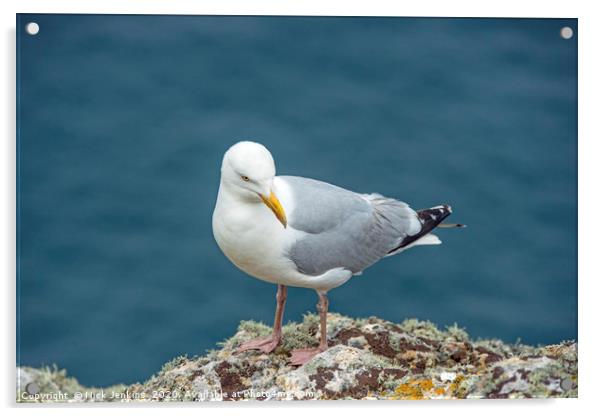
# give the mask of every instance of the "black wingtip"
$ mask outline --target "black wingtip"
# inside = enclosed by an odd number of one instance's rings
[[[453,212],[451,206],[446,204],[441,205],[437,206],[431,208],[417,211],[418,216],[421,221],[424,225],[423,228],[429,228],[427,227],[435,228],[439,224]]]
[[[422,224],[421,232],[411,236],[408,236],[402,240],[399,246],[389,251],[389,254],[412,243],[430,232],[435,228],[446,218],[452,213],[452,209],[450,205],[446,204],[442,204],[431,208],[417,211],[418,218]]]

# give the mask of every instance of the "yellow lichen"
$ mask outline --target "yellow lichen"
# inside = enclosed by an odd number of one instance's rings
[[[458,375],[450,385],[448,389],[448,393],[453,396],[458,394],[461,391],[460,386],[461,382],[466,378],[462,375]]]
[[[433,382],[429,379],[427,380],[423,380],[419,382],[420,387],[424,390],[431,390],[433,387]]]
[[[434,386],[433,382],[429,378],[424,380],[410,380],[409,382],[400,384],[395,390],[395,394],[390,398],[395,399],[421,400],[426,398],[424,393],[430,392]]]

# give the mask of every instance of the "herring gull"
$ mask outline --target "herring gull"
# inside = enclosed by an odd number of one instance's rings
[[[440,224],[452,211],[450,205],[440,205],[429,209],[414,211],[406,203],[377,194],[360,194],[320,181],[296,176],[275,176],[275,165],[271,153],[261,144],[244,140],[228,148],[222,161],[220,186],[212,220],[213,232],[217,244],[230,261],[243,271],[259,279],[278,285],[276,310],[272,335],[243,343],[237,351],[256,350],[271,353],[282,339],[282,321],[288,286],[310,288],[317,291],[319,299],[317,306],[320,316],[320,347],[294,350],[291,354],[291,364],[302,365],[315,355],[327,349],[326,325],[328,305],[327,292],[345,283],[352,277],[383,258],[397,254],[413,246],[440,244],[440,239],[430,232],[437,226],[461,226],[460,224]]]

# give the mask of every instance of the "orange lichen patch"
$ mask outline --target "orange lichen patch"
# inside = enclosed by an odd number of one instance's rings
[[[450,385],[448,389],[448,393],[452,396],[456,396],[460,395],[461,391],[460,385],[465,378],[463,375],[458,375]]]
[[[441,395],[445,394],[446,391],[445,388],[441,387],[439,387],[434,390],[434,392],[435,394],[440,396]]]
[[[418,400],[426,399],[425,393],[431,392],[434,386],[433,382],[429,379],[424,380],[410,380],[409,382],[400,384],[395,390],[395,394],[390,398],[395,399]]]
[[[433,383],[430,379],[428,380],[423,380],[419,382],[420,387],[424,390],[431,390],[434,386],[433,387]]]
[[[424,398],[423,392],[418,385],[410,383],[404,383],[396,388],[394,398],[399,399],[420,400]]]

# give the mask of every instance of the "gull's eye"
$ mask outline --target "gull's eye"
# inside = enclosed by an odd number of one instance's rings
[[[241,178],[243,181],[248,182],[250,179],[248,176],[242,175]]]

